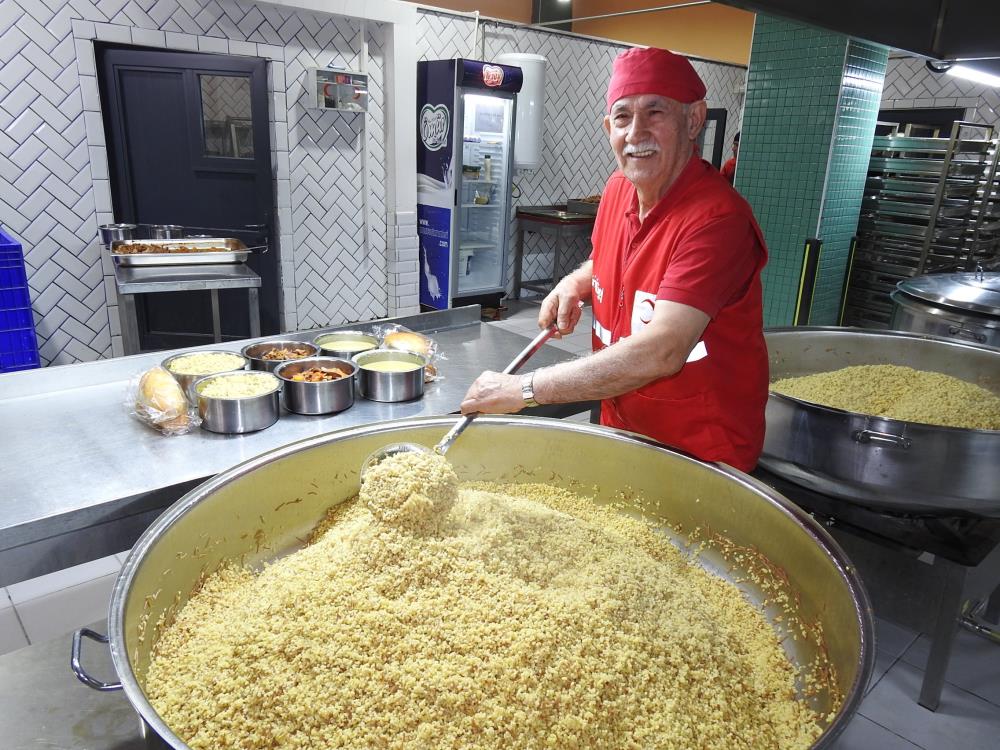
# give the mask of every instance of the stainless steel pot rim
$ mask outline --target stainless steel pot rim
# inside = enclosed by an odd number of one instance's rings
[[[896,426],[900,429],[942,430],[957,433],[981,434],[987,436],[1000,436],[1000,430],[988,430],[942,426],[894,419],[877,415],[870,415],[827,406],[789,396],[774,391],[769,389],[769,396],[781,400],[809,409],[847,417],[878,420],[889,426]],[[925,340],[963,349],[1000,353],[1000,349],[993,347],[972,345],[949,338],[931,335],[900,331],[828,326],[824,327],[805,327],[778,327],[765,329],[765,335],[776,333],[803,333],[826,332],[835,334],[845,332],[854,334],[873,335]]]
[[[828,748],[854,716],[864,696],[864,688],[874,669],[875,653],[874,615],[870,599],[855,568],[841,547],[813,517],[776,491],[754,478],[725,464],[700,462],[684,453],[667,447],[639,434],[599,426],[576,423],[568,424],[556,419],[510,415],[484,415],[476,419],[480,424],[534,426],[598,435],[604,438],[640,444],[652,450],[675,454],[684,460],[701,464],[732,479],[753,491],[780,512],[798,521],[807,533],[831,559],[858,605],[856,612],[860,635],[859,669],[837,716],[815,742],[813,748]],[[190,491],[171,506],[143,533],[128,556],[117,579],[112,593],[108,624],[110,653],[125,694],[154,732],[176,748],[186,748],[186,744],[170,730],[146,698],[130,665],[128,657],[118,644],[124,644],[124,594],[129,590],[141,559],[149,547],[191,507],[235,477],[304,449],[370,434],[371,425],[344,429],[294,442],[250,459],[219,474]],[[389,434],[413,427],[440,427],[443,431],[455,424],[454,416],[416,417],[384,423],[379,431]]]
[[[369,360],[407,361],[417,363],[422,367],[426,367],[429,360],[424,355],[406,350],[383,348],[377,348],[358,353],[353,358],[360,368],[364,369],[364,363]]]
[[[248,358],[239,352],[227,350],[200,350],[193,352],[186,352],[173,355],[162,360],[160,364],[172,374],[179,375],[186,375],[190,377],[199,378],[220,374],[227,372],[237,372],[241,369],[246,368],[249,362]],[[187,374],[181,373],[175,373],[170,369],[168,365],[175,360],[182,358],[202,354],[222,354],[239,357],[243,360],[243,364],[242,368],[236,368],[210,373]]]
[[[200,376],[193,381],[191,387],[193,393],[200,399],[208,401],[219,401],[224,402],[249,400],[271,395],[276,391],[280,391],[282,387],[282,381],[271,372],[256,370],[251,371],[241,370],[236,370]],[[197,389],[201,383],[210,379],[232,377],[241,375],[248,375],[254,377],[268,377],[274,380],[273,387],[268,391],[250,396],[225,398],[204,395]]]
[[[895,289],[889,295],[891,300],[896,304],[908,309],[917,311],[921,314],[944,318],[950,320],[962,320],[966,322],[972,322],[976,325],[985,328],[1000,328],[1000,316],[987,314],[970,309],[951,305],[945,303],[935,304],[913,296],[900,289]],[[983,344],[982,348],[996,348]]]
[[[343,358],[324,355],[317,355],[299,359],[283,361],[273,373],[277,377],[284,382],[293,382],[298,385],[313,386],[321,386],[351,379],[357,372],[359,368],[355,362]],[[305,381],[295,381],[284,375],[282,371],[289,365],[307,364],[318,367],[333,365],[346,365],[351,371],[348,376],[336,380],[315,382]]]
[[[297,358],[286,360],[275,360],[265,359],[250,352],[250,350],[256,350],[262,353],[274,348],[295,347],[307,347],[314,351],[309,356],[316,356],[318,353],[318,347],[314,344],[310,342],[287,339],[274,339],[246,345],[241,349],[240,353],[244,356],[251,360],[272,363],[283,363],[305,358]]]

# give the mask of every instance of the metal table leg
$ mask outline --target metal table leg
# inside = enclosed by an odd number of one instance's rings
[[[944,583],[935,625],[933,630],[930,651],[925,669],[925,673],[918,702],[922,706],[932,711],[937,710],[954,639],[958,628],[966,574],[966,568],[938,557],[933,564],[944,566]]]
[[[522,268],[524,249],[524,230],[519,226],[516,232],[514,273],[513,296],[513,300],[519,300],[521,295]]]
[[[259,295],[258,289],[254,287],[248,288],[250,337],[255,338],[260,337],[260,318]]]
[[[221,322],[218,289],[210,289],[211,299],[213,334],[213,339],[215,343],[221,343],[222,339],[221,330]]]
[[[140,341],[136,308],[134,295],[118,292],[118,305],[123,348],[126,356],[140,353]]]

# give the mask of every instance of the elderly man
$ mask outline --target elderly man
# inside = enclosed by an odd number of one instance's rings
[[[619,166],[605,188],[595,224],[591,259],[558,283],[542,304],[538,321],[541,328],[556,322],[560,334],[571,333],[580,318],[579,301],[593,300],[593,355],[516,377],[486,371],[471,386],[462,404],[462,412],[507,413],[538,404],[602,399],[601,424],[640,433],[709,461],[721,461],[748,472],[755,465],[762,447],[768,382],[767,354],[763,338],[760,272],[766,261],[766,246],[749,206],[711,165],[696,156],[696,141],[706,117],[705,86],[687,59],[660,49],[633,49],[620,54],[614,63],[604,125]]]

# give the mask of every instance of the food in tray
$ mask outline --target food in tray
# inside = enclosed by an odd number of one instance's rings
[[[176,245],[164,245],[152,243],[117,244],[114,248],[114,254],[130,255],[135,254],[165,254],[188,253],[232,252],[232,248],[224,247],[215,247]]]
[[[274,375],[264,372],[248,372],[244,374],[218,376],[209,378],[197,384],[197,393],[207,398],[230,399],[249,398],[264,395],[280,388],[280,382]]]
[[[321,348],[325,350],[351,352],[361,352],[376,348],[377,344],[370,341],[345,338],[346,339],[325,338],[318,342]]]
[[[388,360],[380,360],[379,359],[366,361],[358,365],[363,369],[371,371],[391,373],[400,372],[410,372],[419,369],[422,365],[418,363],[410,361]]]
[[[241,369],[245,366],[245,359],[240,355],[215,352],[197,353],[177,357],[171,360],[167,366],[170,371],[179,375],[206,375]]]
[[[804,750],[814,745],[824,721],[796,689],[797,672],[768,621],[737,586],[695,564],[655,525],[563,489],[541,484],[462,483],[443,457],[405,452],[387,459],[367,473],[358,497],[331,508],[303,549],[257,568],[234,561],[207,576],[176,616],[158,634],[144,685],[151,704],[179,738],[201,748],[277,745],[314,750],[336,747],[730,748],[736,736],[744,747]],[[793,622],[796,641],[806,625]]]
[[[298,382],[325,382],[338,380],[350,376],[351,373],[336,367],[314,367],[307,370],[295,374],[290,377],[290,380]]]
[[[260,359],[271,361],[280,361],[298,359],[306,357],[314,354],[314,349],[304,347],[296,348],[274,348],[260,355]]]
[[[892,365],[859,365],[833,371],[777,380],[770,385],[771,391],[828,407],[904,421],[940,426],[970,429],[1000,430],[1000,397],[985,388],[945,374]]]
[[[596,204],[600,202],[601,198],[601,194],[597,194],[579,199],[580,202],[585,203]]]

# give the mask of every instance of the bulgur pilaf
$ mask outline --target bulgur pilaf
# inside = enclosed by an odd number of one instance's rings
[[[819,717],[795,695],[795,671],[766,620],[733,585],[704,571],[651,525],[548,485],[460,484],[450,466],[440,456],[399,453],[367,471],[360,498],[333,508],[306,547],[256,572],[232,564],[209,577],[157,642],[144,686],[152,706],[192,749],[296,748],[633,748],[791,750],[809,747],[820,732]]]

